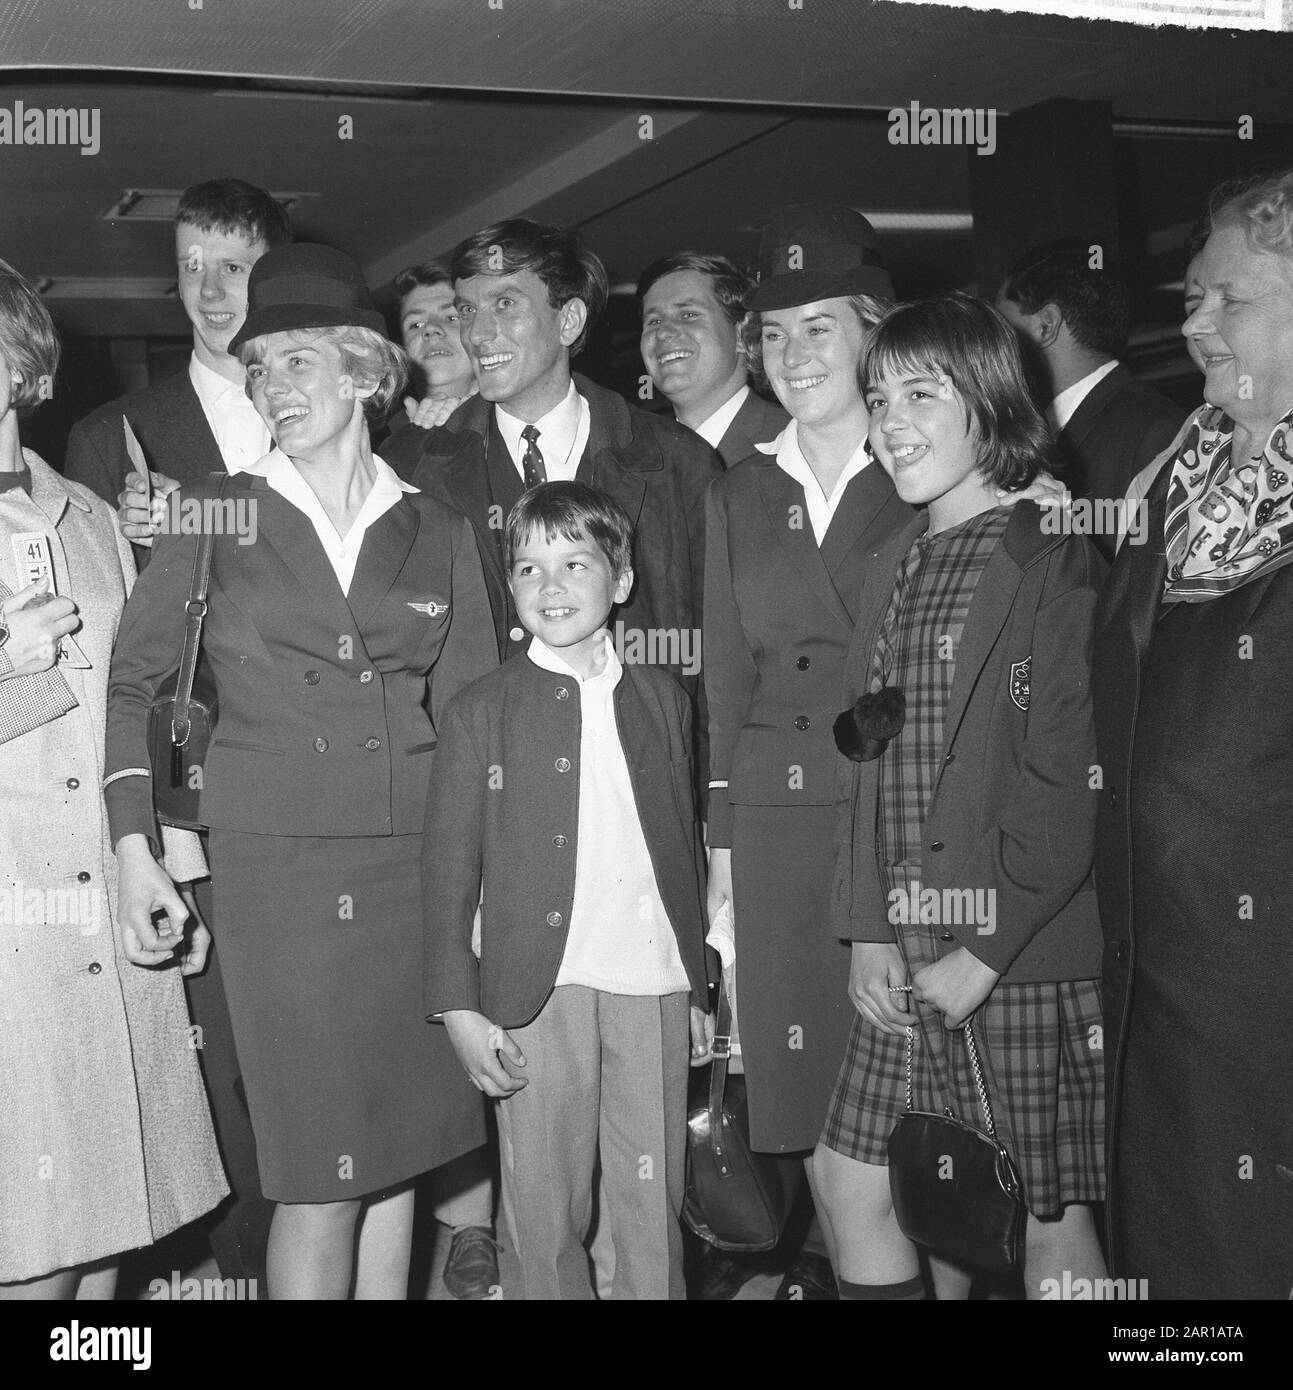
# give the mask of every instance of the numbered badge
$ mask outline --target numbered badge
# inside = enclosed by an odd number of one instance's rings
[[[26,532],[12,535],[12,543],[19,590],[42,579],[47,581],[47,592],[29,601],[27,607],[46,602],[57,594],[57,582],[53,564],[51,542],[44,532]],[[60,639],[57,660],[68,667],[88,669],[92,666],[72,636],[67,635]]]

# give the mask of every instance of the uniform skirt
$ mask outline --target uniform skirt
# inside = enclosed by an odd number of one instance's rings
[[[483,1101],[459,1065],[443,1026],[426,1023],[422,1000],[421,836],[333,838],[277,837],[212,830],[210,840],[216,923],[229,1008],[256,1143],[262,1188],[272,1201],[322,1204],[386,1190],[485,1142]]]
[[[736,972],[737,1010],[748,1100],[752,1147],[763,1152],[811,1151],[820,1136],[832,1089],[847,1042],[853,1009],[847,995],[850,961],[849,946],[829,935],[829,903],[834,861],[834,806],[779,807],[735,805],[732,842],[733,904],[738,968]]]
[[[973,1018],[973,1031],[998,1137],[1015,1159],[1028,1211],[1042,1219],[1058,1217],[1066,1204],[1099,1202],[1104,1197],[1105,1081],[1100,982],[1079,982],[998,984]],[[847,1050],[831,1099],[822,1143],[861,1162],[887,1165],[887,1140],[906,1107],[906,1036],[882,1033],[855,1011]],[[958,1119],[987,1130],[963,1031],[946,1029],[939,1012],[918,1005],[913,1052],[913,1108],[940,1114],[948,1107]],[[939,956],[932,932],[903,928],[900,942],[910,975]],[[890,869],[893,885],[906,888],[902,869]]]

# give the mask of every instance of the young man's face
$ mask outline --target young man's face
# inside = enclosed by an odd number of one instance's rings
[[[532,423],[563,400],[570,384],[569,350],[582,331],[587,311],[577,298],[558,308],[552,307],[546,285],[530,270],[493,275],[480,275],[455,282],[455,300],[462,322],[462,338],[472,362],[481,397],[501,405],[512,415]]]
[[[708,399],[734,378],[744,374],[737,326],[729,320],[714,294],[711,277],[695,270],[684,270],[665,275],[655,282],[643,297],[640,347],[643,360],[654,384],[679,410]]]
[[[247,310],[247,281],[252,266],[268,249],[264,242],[250,239],[241,232],[205,231],[190,223],[179,223],[175,232],[179,295],[194,330],[194,347],[201,361],[216,368],[227,353],[228,344],[243,325]]]
[[[614,604],[625,602],[632,587],[632,570],[616,576],[606,555],[596,543],[585,537],[573,541],[559,534],[548,541],[541,531],[534,531],[517,547],[508,580],[521,624],[551,648],[562,652],[572,664],[598,642]]]
[[[462,342],[459,316],[455,306],[453,286],[447,282],[431,286],[417,286],[406,294],[401,301],[400,320],[402,341],[408,356],[421,367],[430,394],[464,395],[474,382],[473,365]]]

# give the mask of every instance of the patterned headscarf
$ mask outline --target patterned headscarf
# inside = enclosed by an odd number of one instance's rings
[[[1293,561],[1293,409],[1276,425],[1262,453],[1235,466],[1231,457],[1234,422],[1221,408],[1205,405],[1188,422],[1173,462],[1166,502],[1165,542],[1167,562],[1164,602],[1201,602],[1222,595]]]

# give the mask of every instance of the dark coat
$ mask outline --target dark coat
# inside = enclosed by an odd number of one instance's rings
[[[630,599],[615,612],[624,629],[678,634],[699,631],[703,585],[704,495],[710,480],[722,470],[718,456],[703,440],[671,419],[630,407],[618,396],[577,375],[576,387],[589,403],[591,422],[588,443],[576,476],[605,490],[624,508],[635,528],[634,556],[635,584]],[[502,559],[502,530],[506,515],[490,495],[485,455],[492,405],[473,395],[438,429],[401,429],[389,439],[382,455],[400,476],[466,515],[476,530],[501,658],[528,645],[508,592]],[[695,673],[685,673],[680,662],[662,663],[694,691]]]
[[[125,451],[122,415],[129,419],[151,469],[189,486],[202,481],[209,473],[226,471],[223,460],[186,368],[158,383],[102,405],[74,425],[69,436],[64,469],[65,476],[90,488],[116,510],[117,500],[133,467]]]
[[[463,517],[421,494],[406,494],[365,533],[348,600],[344,595],[309,519],[258,476],[241,473],[227,484],[227,499],[256,506],[257,539],[243,546],[235,535],[216,536],[202,653],[219,695],[217,726],[207,758],[199,811],[208,827],[275,835],[340,836],[420,833],[437,722],[451,694],[497,664],[489,610],[474,539]],[[178,662],[197,536],[162,534],[126,608],[114,650],[109,692],[106,773],[148,765],[145,733],[148,702]],[[114,840],[135,830],[155,836],[148,779],[131,775],[106,788]],[[212,496],[209,482],[181,496]],[[442,606],[433,616],[413,609],[414,603]]]
[[[1056,444],[1058,474],[1076,497],[1099,499],[1121,499],[1138,473],[1172,443],[1187,413],[1120,363],[1091,390],[1059,433]],[[1103,534],[1093,537],[1107,560],[1113,560],[1115,536]]]
[[[429,1017],[457,1009],[476,1010],[504,1028],[525,1026],[539,1013],[556,980],[567,940],[578,858],[581,706],[577,682],[536,665],[521,652],[454,698],[446,712],[430,788],[425,834],[424,881],[426,936],[425,1005]],[[617,725],[656,881],[692,986],[692,1004],[708,1009],[703,874],[693,791],[691,701],[675,680],[651,667],[625,665],[614,698]],[[478,962],[471,948],[473,920],[480,903],[482,956]]]
[[[1045,534],[1036,504],[1020,501],[979,580],[962,632],[945,722],[942,767],[926,812],[922,840],[922,888],[996,890],[995,932],[981,935],[972,924],[943,931],[940,955],[964,947],[1011,983],[1095,979],[1100,973],[1100,929],[1091,874],[1097,797],[1091,787],[1095,748],[1089,685],[1090,642],[1103,562],[1086,539]],[[831,931],[854,941],[891,942],[895,937],[876,863],[875,818],[879,761],[852,763],[837,755],[843,805]],[[869,689],[871,657],[902,559],[928,523],[921,514],[870,558],[839,707]]]
[[[844,659],[855,623],[857,602],[872,551],[912,516],[879,465],[869,465],[848,484],[820,550],[809,522],[803,487],[779,466],[774,456],[756,453],[725,473],[711,488],[708,502],[704,650],[710,748],[709,844],[731,846],[732,805],[828,805],[834,802],[836,753],[830,727],[838,710]]]
[[[756,452],[756,444],[774,441],[789,422],[790,416],[779,404],[766,400],[752,389],[718,443],[717,450],[726,468],[730,468]]]
[[[1148,1279],[1151,1298],[1287,1298],[1293,1279],[1293,1005],[1293,917],[1288,904],[1293,856],[1293,566],[1286,566],[1224,595],[1163,616],[1165,497],[1172,469],[1163,467],[1147,495],[1147,544],[1124,544],[1100,598],[1093,679],[1098,747],[1105,782],[1098,816],[1096,873],[1105,938],[1104,997],[1109,1116],[1108,1213],[1111,1260],[1116,1276]]]

